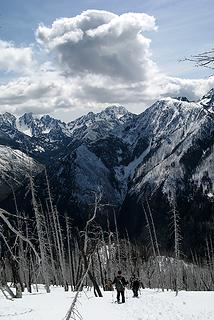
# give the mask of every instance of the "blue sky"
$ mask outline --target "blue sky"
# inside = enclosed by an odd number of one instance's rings
[[[208,70],[192,68],[192,65],[182,64],[178,63],[179,59],[192,54],[211,49],[213,46],[213,36],[214,24],[213,20],[214,12],[214,1],[210,0],[131,0],[114,0],[102,0],[94,1],[88,0],[82,1],[62,0],[58,1],[54,0],[1,0],[0,19],[1,25],[0,38],[6,40],[13,41],[18,44],[24,44],[26,45],[35,41],[34,33],[39,23],[43,23],[49,26],[56,18],[74,16],[88,9],[98,9],[110,11],[119,14],[127,12],[144,12],[154,16],[156,19],[158,27],[158,31],[151,34],[152,48],[155,60],[164,71],[172,75],[194,77],[207,76],[210,74]]]
[[[214,1],[210,0],[179,0],[181,1],[169,0],[104,0],[84,0],[75,1],[63,0],[59,1],[53,0],[1,0],[0,15],[0,39],[6,43],[12,41],[14,47],[33,47],[33,53],[37,58],[37,62],[52,61],[52,52],[49,52],[49,56],[47,59],[47,51],[42,52],[41,46],[35,39],[35,33],[40,23],[47,27],[51,27],[52,23],[57,19],[64,17],[70,18],[82,13],[85,10],[92,9],[109,11],[114,13],[119,16],[128,12],[145,13],[150,16],[155,16],[156,22],[157,30],[147,28],[144,32],[145,37],[151,40],[149,48],[152,59],[158,67],[160,73],[162,72],[166,76],[174,77],[184,79],[207,79],[210,75],[210,71],[202,68],[194,68],[192,64],[184,62],[180,63],[177,61],[186,56],[208,50],[214,47],[213,42],[213,27]],[[17,70],[6,70],[3,68],[0,72],[0,83],[5,83],[24,75],[17,75]],[[5,98],[2,101],[0,96],[0,112],[12,104],[7,103],[3,106]],[[80,112],[74,111],[75,107],[71,108],[74,115],[78,115],[87,110],[93,105],[93,103]],[[117,103],[116,99],[110,99],[109,103],[114,102]],[[18,106],[14,104],[14,111],[18,110]],[[127,101],[128,106],[133,104],[129,101]],[[70,47],[71,57],[73,47]],[[109,102],[103,100],[104,105]],[[208,87],[203,84],[204,88]],[[148,103],[149,99],[144,104]],[[103,101],[101,100],[97,105]]]

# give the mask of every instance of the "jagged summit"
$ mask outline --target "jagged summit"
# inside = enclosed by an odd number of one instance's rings
[[[207,94],[204,95],[201,100],[206,99],[213,99],[214,97],[214,88],[213,88],[209,90]]]
[[[81,123],[79,122],[90,120],[94,121],[109,120],[118,120],[124,116],[128,115],[126,114],[131,114],[125,107],[121,106],[116,106],[112,105],[114,106],[109,106],[105,108],[105,109],[101,111],[96,113],[94,112],[90,112],[68,123],[71,124],[72,124],[76,122]]]
[[[183,96],[179,97],[175,97],[174,99],[179,100],[177,101],[181,101],[190,102],[188,98]]]
[[[194,101],[195,100],[190,100],[186,97],[185,96],[171,97],[166,97],[161,99],[154,103],[157,103],[161,101],[177,101],[186,102],[191,104],[191,103],[195,104],[194,103],[202,102],[204,105],[205,101],[207,104],[214,101],[214,88],[212,88],[204,95],[199,99]]]
[[[16,121],[16,117],[10,113],[8,112],[4,112],[6,113],[0,114],[0,124],[5,124],[14,125],[15,121]]]
[[[24,113],[20,118],[19,116],[19,120],[25,122],[26,124],[30,124],[33,120],[37,118],[33,113],[34,112],[27,112],[29,113]]]
[[[105,114],[113,116],[117,119],[131,113],[123,106],[117,105],[113,105],[107,107],[103,110],[97,113],[91,111],[91,112],[67,123],[72,123],[84,117],[87,118],[93,118],[101,114]],[[27,112],[22,115],[23,116],[17,117],[12,114],[8,112],[4,112],[6,113],[0,114],[0,119],[10,119],[15,120],[13,119],[18,119],[25,122],[25,124],[28,124],[36,120],[44,122],[52,122],[53,120],[58,121],[60,121],[47,114],[39,116],[31,112]],[[183,96],[173,97],[166,97],[159,100],[154,103],[153,105],[161,102],[168,101],[172,101],[176,100],[182,102],[192,103],[205,100],[206,99],[210,100],[208,101],[214,100],[214,88],[211,88],[206,94],[202,96],[202,98],[196,101],[190,101],[187,97]]]
[[[209,111],[207,112],[214,113],[214,88],[212,88],[207,94],[203,96],[201,100],[198,102],[204,107]]]
[[[119,119],[124,116],[128,114],[129,112],[125,107],[121,106],[110,106],[108,107],[101,112],[103,115],[104,113],[108,115],[113,116],[118,119]]]
[[[18,141],[19,144],[34,143],[33,149],[43,153],[46,150],[55,150],[63,143],[71,139],[82,141],[86,140],[91,141],[95,141],[100,138],[104,138],[110,134],[124,139],[122,140],[134,145],[138,143],[137,137],[152,131],[156,138],[158,139],[181,127],[185,124],[187,126],[191,119],[197,117],[201,118],[205,112],[213,113],[214,89],[211,89],[207,94],[203,96],[201,100],[196,102],[189,101],[186,97],[169,98],[164,98],[155,102],[152,106],[147,109],[140,115],[136,115],[128,111],[125,107],[121,106],[112,105],[97,113],[91,112],[67,123],[60,121],[49,115],[38,116],[30,112],[18,117],[6,112],[0,116],[1,131],[12,139]],[[35,137],[38,141],[32,140]],[[203,108],[204,112],[200,113]]]
[[[74,136],[80,140],[89,140],[93,141],[99,138],[103,138],[111,132],[111,134],[117,135],[119,130],[121,126],[133,118],[134,114],[130,113],[128,110],[121,106],[110,106],[98,113],[90,112],[88,114],[81,117],[68,123],[67,126],[70,136]]]
[[[116,136],[118,128],[133,117],[133,114],[129,112],[122,106],[111,106],[98,113],[90,112],[87,114],[70,122],[66,123],[54,118],[49,115],[38,116],[32,113],[33,112],[26,113],[19,117],[16,117],[10,113],[6,113],[0,116],[0,129],[13,140],[15,140],[18,144],[23,146],[29,144],[31,145],[30,150],[41,153],[52,150],[56,150],[67,144],[72,139],[80,141],[88,140],[90,141],[94,141],[99,138],[104,137],[114,130]]]
[[[37,137],[41,135],[49,133],[49,132],[57,127],[61,121],[57,120],[52,117],[48,115],[46,115],[39,117],[30,112],[31,113],[26,113],[22,116],[16,119],[16,126],[17,130],[29,136],[33,136]]]

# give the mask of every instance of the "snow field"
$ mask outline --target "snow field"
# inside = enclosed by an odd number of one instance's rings
[[[156,290],[143,289],[138,299],[132,297],[132,291],[126,289],[126,295],[127,299],[125,304],[118,304],[114,302],[116,299],[116,291],[112,292],[104,292],[104,298],[98,298],[94,297],[93,291],[85,291],[80,293],[76,308],[81,315],[83,320],[161,320],[214,320],[214,292],[187,292],[183,291],[176,297],[174,292],[163,292]],[[71,292],[64,292],[63,288],[57,287],[51,287],[51,294],[46,294],[43,288],[40,288],[40,292],[31,294],[25,293],[22,299],[16,299],[13,301],[6,300],[0,293],[0,319],[5,320],[62,320],[64,317],[71,303],[75,293]]]

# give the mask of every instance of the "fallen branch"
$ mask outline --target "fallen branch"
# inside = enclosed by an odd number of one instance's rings
[[[80,290],[87,275],[90,268],[91,262],[91,257],[88,266],[88,268],[87,268],[77,289],[77,291],[75,295],[72,303],[67,313],[63,319],[64,320],[76,319],[75,318],[75,316],[79,316],[77,317],[81,319],[81,317],[78,311],[76,310],[75,309],[75,305],[77,301]]]
[[[0,209],[0,219],[1,217],[4,222],[5,222],[9,229],[22,239],[23,241],[27,242],[33,251],[39,262],[40,262],[41,259],[39,255],[31,241],[24,236],[17,230],[14,228],[5,216],[9,214],[6,210]]]

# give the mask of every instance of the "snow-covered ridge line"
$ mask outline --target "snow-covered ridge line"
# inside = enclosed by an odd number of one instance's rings
[[[121,106],[111,106],[98,113],[89,112],[87,115],[85,115],[67,123],[56,119],[48,115],[39,116],[35,115],[31,112],[25,114],[19,117],[16,116],[7,112],[0,115],[0,127],[2,124],[6,124],[31,137],[40,134],[48,134],[52,130],[57,128],[61,128],[65,135],[69,136],[78,128],[84,125],[89,126],[95,122],[108,121],[110,122],[113,121],[123,122],[122,118],[130,113],[123,107]]]
[[[71,173],[74,184],[70,187],[78,200],[82,199],[87,202],[91,191],[97,190],[97,185],[102,185],[106,201],[115,201],[117,205],[121,205],[127,194],[144,195],[145,186],[149,185],[151,190],[162,188],[163,193],[169,198],[173,196],[171,190],[176,193],[179,184],[180,189],[185,188],[186,180],[191,181],[210,195],[214,187],[212,164],[213,149],[210,150],[212,143],[212,134],[214,127],[212,114],[213,110],[214,90],[212,89],[198,101],[189,101],[186,97],[168,98],[162,99],[156,102],[142,113],[137,115],[131,113],[121,106],[111,106],[98,113],[91,112],[73,121],[66,123],[47,115],[39,117],[35,116],[31,113],[27,113],[18,118],[8,113],[0,115],[0,133],[2,141],[7,145],[16,144],[16,149],[25,150],[33,156],[43,156],[47,158],[54,156],[52,161],[56,166],[56,178],[69,184],[68,172]],[[194,167],[189,169],[190,163],[194,163]],[[70,167],[65,169],[64,162]],[[60,158],[63,162],[57,162]],[[85,192],[86,186],[89,192]],[[198,146],[200,150],[196,153]]]
[[[41,134],[45,135],[49,134],[51,130],[57,129],[61,129],[64,134],[70,137],[76,129],[80,129],[83,125],[89,127],[103,121],[111,123],[116,121],[120,124],[124,124],[124,121],[132,115],[131,113],[122,106],[110,106],[100,112],[96,113],[91,112],[67,123],[60,120],[54,118],[49,115],[45,115],[39,116],[33,114],[32,112],[26,113],[20,117],[17,117],[7,112],[0,115],[0,125],[5,124],[12,126],[19,131],[31,137]],[[200,108],[204,107],[209,106],[209,112],[213,112],[214,98],[214,89],[212,89],[200,99],[196,101],[190,101],[185,97],[167,97],[158,101],[153,105],[157,105],[159,104],[166,109],[161,111],[166,111],[174,105],[175,108],[180,109],[185,109],[190,110],[193,108]],[[151,106],[148,110],[154,106]]]

